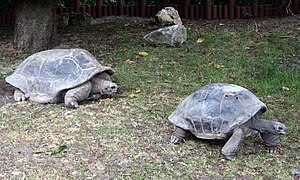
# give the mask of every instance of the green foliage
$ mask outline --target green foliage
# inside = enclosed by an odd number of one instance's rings
[[[5,1],[1,1],[0,8],[0,12],[10,11],[12,7],[12,5],[11,0],[3,0]]]
[[[59,0],[58,3],[58,7],[73,7],[75,5],[75,1],[73,0]]]

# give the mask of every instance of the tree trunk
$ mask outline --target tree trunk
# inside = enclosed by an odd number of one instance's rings
[[[57,2],[53,0],[14,0],[13,3],[15,10],[15,24],[14,43],[16,50],[28,50],[37,52],[43,50],[50,48],[51,40],[54,40],[56,33],[56,27],[55,14]]]

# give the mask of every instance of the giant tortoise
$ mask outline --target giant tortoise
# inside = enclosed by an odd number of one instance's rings
[[[170,138],[170,142],[177,144],[185,141],[186,131],[193,133],[197,138],[208,139],[224,139],[229,138],[222,149],[222,153],[226,159],[234,160],[241,144],[247,136],[260,133],[261,136],[268,148],[269,152],[273,152],[281,145],[279,135],[285,134],[288,131],[285,125],[276,121],[262,119],[262,115],[266,110],[266,105],[262,102],[250,91],[242,87],[233,84],[213,83],[215,84],[210,84],[198,89],[198,90],[187,97],[168,118],[169,120],[175,127],[174,131]]]
[[[98,62],[94,56],[84,49],[53,49],[51,50],[42,51],[32,55],[27,58],[20,64],[12,75],[6,78],[6,81],[16,88],[14,95],[15,101],[23,101],[28,98],[30,101],[40,103],[55,103],[64,102],[65,106],[74,108],[78,106],[78,102],[88,99],[97,99],[104,95],[111,95],[117,91],[118,86],[112,82],[110,76],[115,72],[112,68],[103,66]]]

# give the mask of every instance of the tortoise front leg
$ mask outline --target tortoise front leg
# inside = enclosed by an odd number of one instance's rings
[[[267,149],[269,153],[273,153],[277,151],[276,150],[281,146],[280,140],[280,136],[279,135],[275,135],[267,133],[261,133],[261,136],[265,143],[267,147]]]
[[[78,102],[82,101],[88,98],[89,95],[91,91],[92,87],[91,82],[89,81],[75,88],[68,90],[65,95],[64,99],[65,105],[66,107],[77,108],[78,106]]]
[[[235,160],[235,156],[238,151],[240,147],[240,146],[244,140],[245,135],[243,130],[241,129],[235,129],[232,136],[230,138],[223,147],[222,149],[222,153],[225,157],[226,159],[231,160]]]
[[[170,139],[170,143],[177,144],[179,144],[185,142],[186,131],[183,129],[179,127],[175,126],[175,128],[172,135],[171,135]]]
[[[15,89],[14,94],[14,100],[17,101],[25,101],[26,99],[25,94],[19,89]]]

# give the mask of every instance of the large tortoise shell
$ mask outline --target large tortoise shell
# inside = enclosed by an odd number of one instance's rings
[[[230,84],[215,83],[204,86],[187,97],[168,118],[170,122],[179,127],[193,133],[196,137],[206,139],[223,139],[237,127],[238,127],[246,122],[259,112],[262,113],[266,111],[266,105],[257,98],[253,93],[242,87],[236,85]]]
[[[6,78],[6,81],[12,85],[18,88],[25,93],[25,97],[36,96],[44,97],[48,99],[53,99],[54,102],[58,95],[59,96],[61,91],[68,89],[73,88],[86,82],[92,78],[95,75],[102,72],[106,72],[111,75],[114,73],[113,69],[103,66],[98,62],[94,56],[87,51],[83,49],[53,49],[39,52],[32,55],[27,58],[20,64],[12,75]]]

